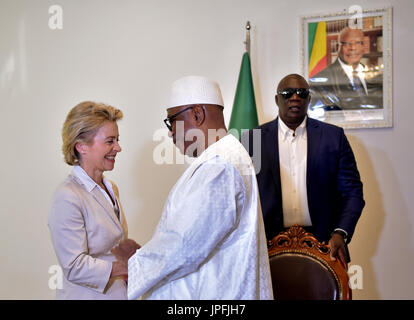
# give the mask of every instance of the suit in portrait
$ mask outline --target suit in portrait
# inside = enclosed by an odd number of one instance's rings
[[[309,106],[310,110],[314,110],[318,108],[322,108],[326,111],[341,110],[381,109],[383,108],[383,77],[381,73],[375,77],[369,78],[365,77],[366,89],[359,90],[353,85],[341,66],[339,59],[311,78],[309,80],[310,89],[312,98]]]
[[[127,289],[125,281],[122,277],[110,278],[112,267],[112,262],[116,260],[111,251],[120,241],[127,238],[128,231],[124,213],[119,198],[118,190],[115,184],[111,182],[114,194],[119,207],[119,220],[114,209],[97,186],[90,191],[75,174],[70,174],[62,184],[56,190],[49,215],[49,227],[53,245],[63,273],[63,289],[57,289],[57,299],[95,299],[127,299]]]
[[[351,239],[365,203],[363,199],[363,188],[353,152],[342,128],[313,119],[307,118],[306,122],[307,138],[307,159],[306,180],[308,205],[314,234],[320,241],[329,241],[332,232],[337,228],[343,229],[348,233],[347,242]],[[256,172],[267,239],[271,239],[284,229],[283,216],[281,181],[279,159],[278,132],[278,118],[258,127],[261,131],[261,146],[260,171]],[[253,131],[249,130],[249,150],[252,155]],[[254,165],[258,168],[259,162]]]

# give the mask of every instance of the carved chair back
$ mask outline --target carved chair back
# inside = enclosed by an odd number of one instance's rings
[[[332,261],[330,257],[330,250],[329,245],[320,242],[310,233],[298,225],[291,227],[286,231],[279,234],[268,243],[268,249],[272,280],[274,294],[274,298],[278,300],[351,300],[351,290],[348,284],[349,278],[346,270],[339,260]]]

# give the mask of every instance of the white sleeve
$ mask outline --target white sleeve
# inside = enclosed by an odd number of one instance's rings
[[[226,238],[238,224],[239,215],[237,204],[244,201],[245,193],[243,181],[237,169],[228,163],[216,163],[204,162],[183,187],[177,191],[183,201],[171,204],[171,208],[164,213],[152,239],[140,249],[130,259],[128,265],[128,299],[136,299],[154,286],[177,279],[197,270],[207,258]]]

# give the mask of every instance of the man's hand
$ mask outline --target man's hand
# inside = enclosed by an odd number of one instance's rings
[[[128,266],[123,263],[122,263],[118,261],[114,261],[116,262],[112,262],[112,268],[111,272],[110,277],[127,276],[128,274]]]
[[[345,243],[344,238],[339,234],[334,233],[329,241],[330,251],[330,256],[332,260],[335,260],[335,258],[339,258],[340,262],[342,263],[346,270],[348,270],[347,257],[346,259]]]
[[[116,258],[120,263],[127,266],[128,264],[128,260],[141,246],[131,239],[127,239],[121,241],[118,246],[113,248],[111,252]]]

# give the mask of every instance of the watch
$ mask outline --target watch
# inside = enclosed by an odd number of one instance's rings
[[[338,234],[342,236],[344,240],[345,244],[347,241],[347,234],[343,231],[339,229],[334,230],[331,234],[331,236],[334,234]]]

